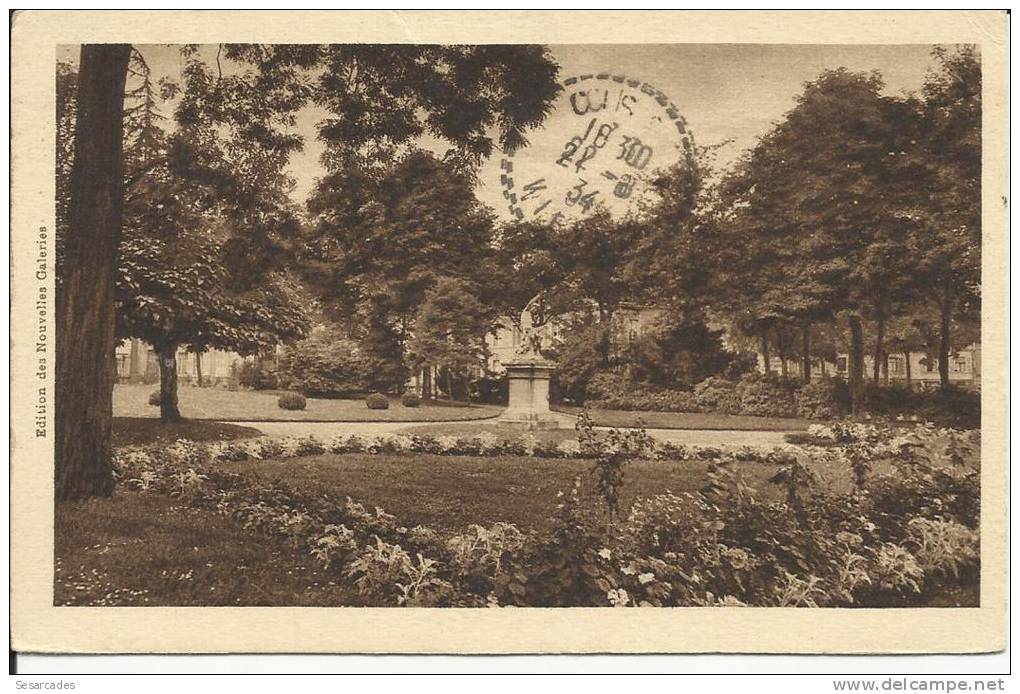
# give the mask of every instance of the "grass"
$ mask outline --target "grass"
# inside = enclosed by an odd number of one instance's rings
[[[417,454],[372,455],[348,454],[297,458],[265,463],[242,462],[223,463],[221,468],[271,483],[295,487],[302,490],[347,495],[369,507],[377,506],[392,514],[409,527],[420,524],[445,532],[459,532],[472,523],[487,525],[497,521],[513,522],[522,528],[545,528],[558,502],[556,492],[570,488],[576,475],[585,474],[585,486],[590,486],[591,461],[516,457],[454,457]],[[627,465],[621,505],[625,513],[636,498],[658,494],[668,490],[675,493],[699,491],[707,481],[707,462],[636,461]],[[761,498],[780,499],[782,490],[766,482],[777,468],[759,463],[740,464],[739,472],[748,483],[759,489]],[[824,489],[834,493],[849,490],[853,481],[849,470],[832,470],[819,465],[814,468]]]
[[[246,421],[386,421],[402,422],[482,419],[497,416],[503,408],[481,405],[452,406],[448,403],[426,401],[416,408],[403,407],[397,398],[391,398],[390,407],[385,410],[369,410],[363,400],[307,399],[306,410],[283,410],[278,405],[279,393],[245,390],[233,391],[217,388],[204,388],[181,386],[178,392],[180,410],[183,416],[192,420]],[[127,384],[119,384],[114,387],[113,411],[114,417],[159,418],[159,408],[148,404],[149,395],[159,386]]]
[[[115,498],[58,503],[56,517],[54,601],[58,605],[222,605],[357,606],[365,603],[353,590],[336,584],[309,556],[278,539],[258,534],[208,509],[194,508],[160,495],[119,491]],[[591,469],[590,461],[506,457],[496,458],[348,454],[263,462],[224,463],[223,468],[257,479],[310,491],[350,496],[369,507],[378,506],[395,515],[405,526],[426,525],[447,535],[463,531],[471,523],[487,525],[499,520],[513,522],[523,529],[545,529],[558,503],[557,492],[568,488],[576,476]],[[636,498],[664,492],[696,492],[706,483],[707,462],[638,462],[627,465],[621,507],[625,514]],[[776,468],[759,462],[738,464],[739,475],[758,490],[758,499],[778,499],[784,492],[767,481]],[[922,604],[930,606],[973,606],[979,604],[979,588],[975,583],[925,597]],[[828,493],[845,492],[851,485],[849,470],[830,470],[819,464],[813,468]],[[591,476],[584,476],[584,493],[593,493]],[[876,466],[874,474],[889,472]]]
[[[114,446],[126,446],[159,444],[168,444],[182,438],[198,441],[220,441],[254,437],[262,435],[258,429],[226,423],[204,420],[187,420],[164,424],[157,419],[137,417],[113,417],[112,440]]]
[[[359,605],[359,597],[333,583],[333,579],[322,572],[305,552],[298,552],[282,543],[253,534],[233,521],[207,510],[186,507],[166,497],[119,491],[114,498],[57,504],[56,516],[54,605],[133,605],[156,606],[216,605]]]
[[[819,421],[796,418],[764,417],[745,415],[732,415],[713,413],[682,413],[647,411],[609,410],[592,409],[588,411],[596,426],[625,427],[633,427],[641,425],[648,428],[706,430],[787,431],[804,431],[811,425]],[[557,405],[556,410],[572,414],[578,414],[582,408]]]

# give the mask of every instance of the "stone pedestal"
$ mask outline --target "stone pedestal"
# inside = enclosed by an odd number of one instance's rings
[[[496,420],[498,424],[526,429],[554,429],[559,427],[559,419],[549,410],[549,380],[555,365],[542,359],[529,359],[510,362],[505,365],[509,381],[509,405],[507,410]]]

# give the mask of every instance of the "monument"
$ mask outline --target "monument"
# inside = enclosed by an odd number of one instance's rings
[[[544,321],[535,322],[533,310],[540,297],[534,297],[525,308],[521,316],[522,338],[513,359],[505,364],[509,383],[509,398],[508,409],[496,420],[498,424],[531,430],[558,428],[560,418],[549,409],[549,382],[555,364],[542,355],[541,350],[548,333],[548,326]]]

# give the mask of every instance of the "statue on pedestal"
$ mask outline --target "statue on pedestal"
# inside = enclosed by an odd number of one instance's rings
[[[508,408],[497,421],[501,424],[529,429],[557,428],[560,422],[558,417],[549,409],[549,381],[555,365],[541,354],[550,334],[549,325],[542,317],[540,294],[530,301],[522,312],[520,323],[522,338],[513,359],[505,364],[509,381],[509,399]]]
[[[523,310],[520,317],[521,340],[515,351],[515,361],[547,361],[541,351],[548,341],[549,331],[548,321],[544,317],[541,308],[541,293],[529,301]]]

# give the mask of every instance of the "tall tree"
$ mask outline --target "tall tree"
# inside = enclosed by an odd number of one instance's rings
[[[305,274],[338,313],[357,319],[366,349],[397,379],[390,387],[403,383],[403,345],[428,290],[442,277],[459,278],[496,294],[498,288],[487,282],[493,263],[493,213],[476,199],[472,178],[447,161],[423,151],[411,150],[387,168],[379,170],[356,169],[331,175],[321,180],[308,204],[313,222],[304,252]]]
[[[921,223],[912,240],[911,249],[927,294],[939,310],[939,334],[938,365],[942,389],[949,386],[949,357],[953,349],[952,328],[954,316],[964,320],[977,318],[980,310],[981,233],[981,65],[976,46],[963,46],[953,52],[935,48],[936,69],[929,74],[923,87],[920,107],[924,125],[922,163],[929,169],[913,212]]]
[[[724,235],[723,271],[736,304],[743,304],[760,326],[780,321],[794,321],[804,325],[840,314],[850,330],[849,378],[855,413],[863,399],[864,318],[886,303],[882,293],[889,276],[904,273],[901,256],[889,251],[902,248],[906,225],[900,191],[905,188],[900,153],[908,149],[918,129],[902,99],[883,96],[880,75],[854,73],[841,69],[823,72],[815,81],[808,83],[794,108],[748,155],[728,181],[725,198],[732,223]]]
[[[524,143],[524,132],[542,122],[559,88],[556,82],[558,69],[542,46],[479,46],[222,45],[215,54],[216,74],[199,60],[187,60],[188,77],[197,85],[176,115],[180,127],[202,122],[237,128],[248,140],[283,156],[302,146],[302,139],[291,131],[296,111],[314,98],[332,113],[319,130],[332,154],[342,157],[360,154],[372,147],[408,142],[427,133],[453,143],[471,161],[490,154],[494,143],[488,132],[495,129],[500,147],[510,151]],[[129,45],[84,46],[81,64],[69,230],[58,301],[58,343],[65,346],[57,357],[58,401],[65,404],[57,410],[57,496],[67,498],[109,493],[112,486],[109,458],[112,403],[113,293],[120,228],[123,106],[125,81],[131,52]],[[239,68],[223,73],[221,56]],[[193,58],[199,49],[187,45],[184,57]]]
[[[168,136],[159,123],[164,120],[150,71],[141,54],[134,50],[129,64],[125,106],[124,147],[125,207],[116,290],[117,338],[142,338],[156,349],[160,371],[162,420],[173,421],[181,418],[177,402],[177,348],[187,346],[197,357],[212,347],[247,353],[271,347],[277,340],[299,338],[304,322],[294,293],[279,276],[279,250],[271,247],[281,232],[295,225],[279,192],[281,182],[277,167],[257,166],[259,148],[229,146],[233,143],[189,127]],[[72,161],[58,139],[58,173]],[[74,71],[66,68],[59,75],[74,85]],[[73,111],[64,111],[59,120],[73,120]],[[252,240],[263,241],[254,253],[251,248]],[[249,188],[262,195],[244,195]],[[164,93],[175,86],[164,82]]]
[[[445,373],[447,397],[453,399],[453,376],[466,376],[472,367],[480,366],[483,362],[486,348],[484,338],[491,324],[490,313],[478,300],[466,282],[452,278],[442,278],[427,292],[414,325],[413,335],[408,344],[408,358],[415,367],[437,366]]]
[[[57,352],[55,374],[57,393],[55,400],[55,492],[58,500],[110,495],[113,488],[110,442],[114,377],[115,322],[113,297],[116,275],[123,195],[122,165],[123,107],[126,72],[132,49],[127,44],[84,45],[81,50],[77,95],[74,158],[69,187],[70,201],[67,232],[63,241],[56,301]]]

